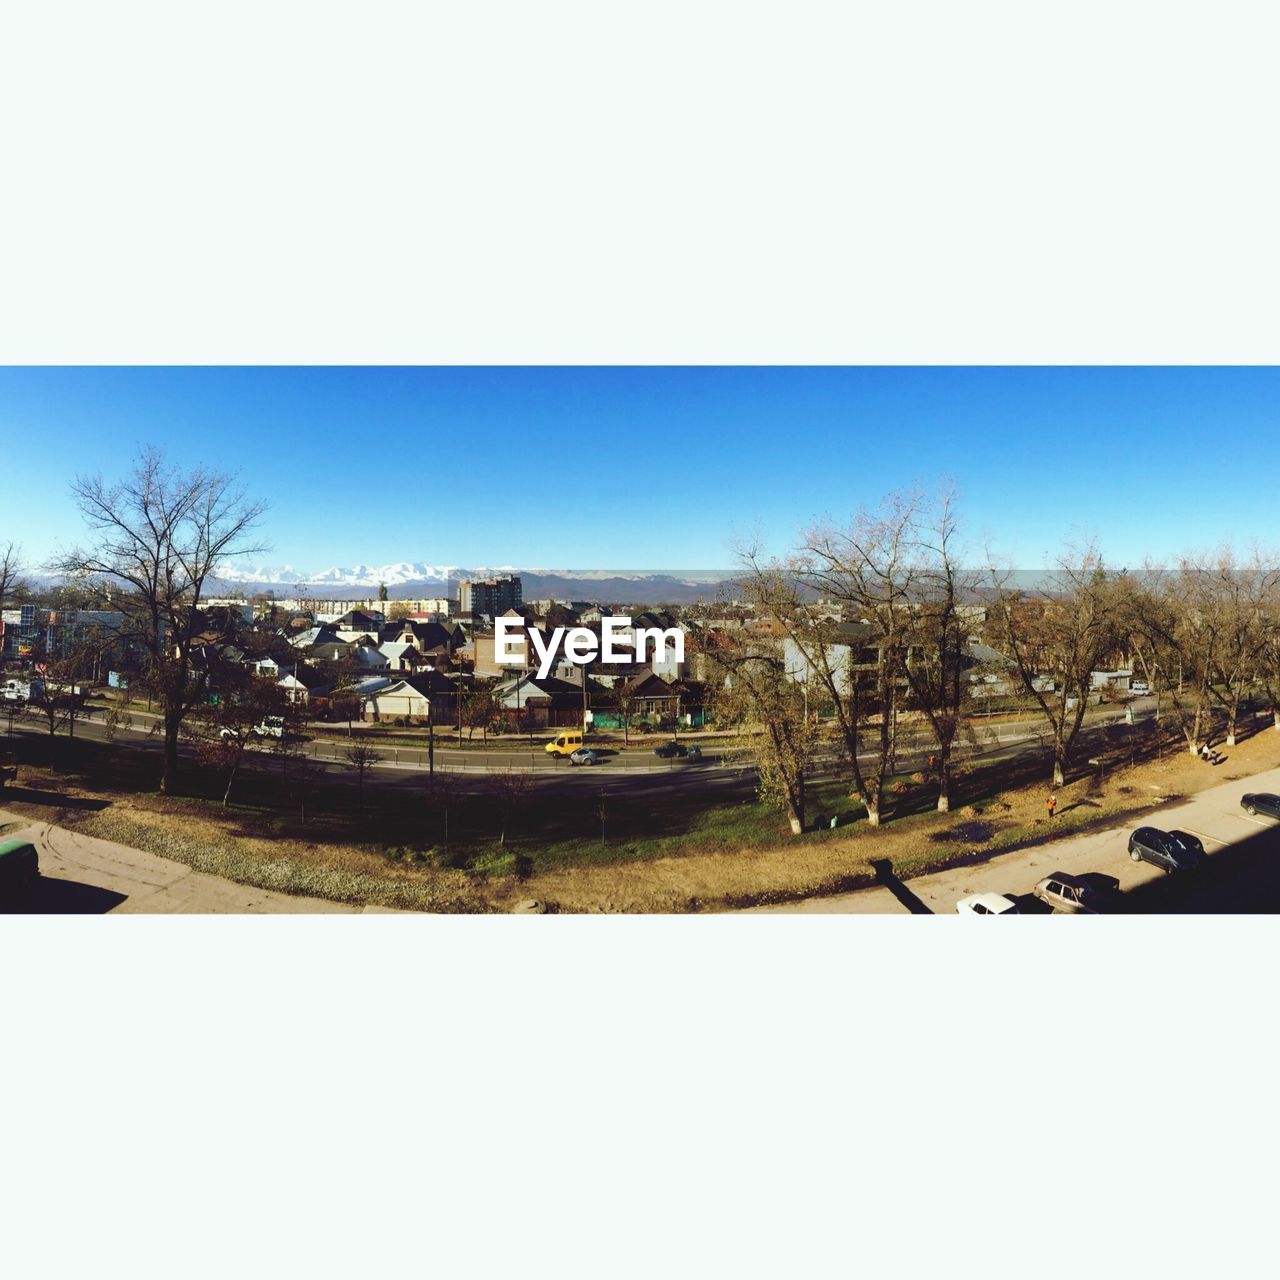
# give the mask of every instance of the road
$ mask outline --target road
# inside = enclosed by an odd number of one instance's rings
[[[41,879],[21,907],[24,914],[181,913],[383,913],[385,909],[357,906],[321,899],[290,895],[247,886],[201,872],[156,855],[0,810],[0,839],[32,839],[39,851]]]
[[[996,857],[990,861],[898,882],[887,870],[884,885],[851,893],[752,910],[761,913],[825,913],[954,914],[957,901],[978,892],[1014,895],[1025,913],[1048,912],[1029,894],[1036,883],[1051,872],[1098,873],[1118,878],[1122,895],[1116,905],[1118,911],[1231,912],[1280,912],[1280,825],[1263,817],[1250,817],[1238,803],[1245,792],[1280,791],[1280,768],[1210,788],[1183,802],[1172,803],[1124,826],[1059,840]],[[1127,852],[1128,833],[1139,824],[1184,830],[1199,836],[1209,856],[1205,870],[1168,876],[1147,863],[1133,863]]]
[[[695,790],[718,798],[749,797],[755,790],[755,770],[750,764],[724,760],[714,747],[707,747],[704,761],[659,760],[649,752],[614,753],[599,766],[580,768],[547,756],[539,744],[536,749],[473,751],[442,747],[435,751],[435,769],[463,777],[512,772],[530,773],[543,785],[568,794],[586,789],[625,786],[630,794]],[[1032,719],[975,726],[977,747],[957,747],[956,760],[988,764],[1046,750],[1041,720]],[[369,785],[394,788],[417,787],[427,767],[427,751],[417,748],[374,745],[385,757],[368,775]],[[305,742],[304,752],[320,769],[349,777],[342,742]],[[157,717],[134,709],[135,727],[119,732],[119,740],[143,749],[160,750],[160,738],[150,729]],[[1107,727],[1123,722],[1123,709],[1109,708],[1085,724],[1076,752],[1085,757]],[[899,773],[909,773],[923,768],[931,747],[923,741],[899,755]],[[108,734],[100,719],[83,718],[77,721],[76,735],[103,742]],[[38,736],[46,732],[37,722],[14,722],[14,732]],[[1139,720],[1154,712],[1154,700],[1137,700],[1132,705]],[[819,761],[810,776],[818,780],[835,775],[831,767]],[[250,752],[245,765],[253,767],[258,753]]]

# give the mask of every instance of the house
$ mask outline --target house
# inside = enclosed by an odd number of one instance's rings
[[[269,655],[261,658],[246,658],[243,665],[257,675],[278,680],[282,676],[292,671],[297,664],[296,660],[292,661],[281,661]]]
[[[319,645],[325,645],[338,642],[339,638],[335,627],[326,624],[317,627],[313,626],[300,631],[290,637],[289,642],[292,646],[298,649],[307,649]]]
[[[357,608],[353,608],[337,619],[335,625],[339,631],[346,630],[376,634],[385,620],[381,612],[367,611]]]
[[[401,718],[438,724],[451,724],[457,721],[459,690],[454,681],[436,671],[432,670],[407,676],[388,682],[386,686],[363,699],[363,718],[367,720],[384,721]]]
[[[532,674],[521,674],[498,686],[494,693],[494,700],[499,707],[517,713],[526,727],[562,727],[581,724],[583,715],[583,686],[553,677],[539,679]],[[593,688],[588,683],[588,699],[592,696]]]
[[[653,672],[647,670],[622,687],[623,694],[631,699],[630,714],[635,717],[645,717],[656,716],[661,719],[672,717],[690,709],[688,691],[681,682],[665,680]]]
[[[387,641],[380,646],[378,651],[386,661],[386,670],[398,672],[411,672],[418,669],[426,661],[412,644],[404,641]]]
[[[430,656],[441,654],[452,655],[462,642],[462,635],[460,629],[449,624],[434,622],[422,622],[406,619],[399,626],[398,634],[383,637],[384,642],[389,639],[395,642],[409,644],[421,655]]]
[[[312,699],[325,696],[329,692],[330,684],[326,676],[305,662],[298,662],[292,671],[275,682],[284,691],[290,703],[305,706],[309,705]]]

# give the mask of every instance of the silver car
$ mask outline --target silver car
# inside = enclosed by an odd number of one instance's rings
[[[1067,873],[1055,872],[1038,882],[1033,891],[1036,898],[1046,903],[1056,911],[1079,914],[1097,914],[1102,912],[1105,905],[1099,891],[1082,878]]]

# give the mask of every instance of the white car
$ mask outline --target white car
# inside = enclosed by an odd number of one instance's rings
[[[956,904],[956,913],[981,915],[988,914],[1019,914],[1018,904],[1010,896],[992,893],[980,893],[961,900]]]
[[[589,747],[583,746],[571,753],[569,759],[570,765],[587,766],[598,764],[600,757]]]
[[[1145,681],[1136,680],[1130,682],[1129,689],[1129,693],[1135,697],[1141,697],[1150,696],[1151,691],[1148,685]]]

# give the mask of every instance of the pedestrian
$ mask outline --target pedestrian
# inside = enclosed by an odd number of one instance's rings
[[[1052,820],[1055,816],[1056,802],[1056,794],[1050,794],[1046,802],[1048,817]]]
[[[936,754],[931,754],[928,758],[928,767],[931,772],[936,772],[938,761]]]

